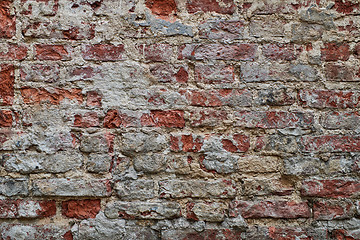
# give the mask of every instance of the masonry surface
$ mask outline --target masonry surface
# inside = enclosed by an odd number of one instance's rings
[[[0,0],[0,240],[239,240],[360,240],[360,3],[356,0],[84,0]]]

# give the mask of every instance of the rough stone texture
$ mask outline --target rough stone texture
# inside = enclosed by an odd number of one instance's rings
[[[0,0],[0,239],[128,240],[219,240],[245,239],[254,240],[360,240],[360,19],[360,4],[358,0],[66,0]]]

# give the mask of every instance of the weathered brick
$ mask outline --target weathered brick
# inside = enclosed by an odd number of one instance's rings
[[[188,13],[203,12],[214,12],[222,14],[231,14],[235,12],[236,7],[233,1],[234,0],[224,0],[220,3],[213,0],[189,0],[191,1],[187,1],[187,5],[186,5]]]
[[[255,145],[255,151],[274,151],[280,153],[294,153],[299,151],[299,147],[296,138],[293,136],[288,136],[277,134],[272,134],[274,135],[261,136],[257,137]]]
[[[313,204],[313,209],[314,219],[319,220],[325,220],[344,219],[348,219],[353,217],[355,213],[355,209],[354,204],[350,201],[344,201],[324,200],[318,200],[320,201],[315,201]]]
[[[34,152],[29,151],[25,153],[10,154],[6,156],[3,156],[4,160],[4,166],[7,171],[12,172],[17,172],[25,174],[46,172],[51,173],[60,173],[69,171],[82,166],[83,160],[83,156],[77,152],[70,150],[68,151],[63,151],[55,153],[50,155],[42,153]]]
[[[264,179],[258,178],[260,179],[245,179],[244,182],[244,187],[242,193],[243,195],[252,196],[268,196],[272,195],[285,196],[290,195],[293,193],[294,189],[291,185],[285,181],[282,181],[282,179],[273,178],[271,179]]]
[[[19,44],[7,44],[9,45],[4,45],[0,52],[0,60],[24,60],[27,56],[28,49],[25,45]],[[1,28],[0,30],[1,32]]]
[[[116,193],[120,199],[141,199],[139,200],[150,199],[156,197],[157,193],[156,188],[157,188],[157,184],[155,181],[151,180],[140,179],[138,180],[134,180],[122,181],[116,182],[114,188],[116,192]]]
[[[295,103],[295,98],[296,98],[292,91],[289,89],[282,88],[280,89],[270,89],[258,90],[257,95],[254,99],[255,103],[261,105],[278,106],[282,106],[291,105]]]
[[[55,64],[48,65],[40,64],[36,64],[32,65],[22,65],[20,71],[20,78],[22,81],[29,82],[38,82],[51,83],[56,82],[59,80],[60,76],[60,69],[59,65]]]
[[[359,3],[354,2],[345,0],[346,1],[335,0],[335,3],[333,7],[336,11],[340,13],[349,14],[353,12],[354,11],[359,9]]]
[[[99,173],[105,173],[110,171],[110,169],[112,162],[112,158],[109,154],[97,153],[90,153],[88,159],[86,163],[86,168],[88,172]]]
[[[0,64],[0,105],[12,105],[14,97],[14,85],[15,77],[14,70],[15,70],[13,65],[2,64],[1,66]]]
[[[146,126],[157,127],[167,127],[172,128],[170,127],[179,128],[183,128],[185,125],[184,112],[181,110],[170,110],[166,111],[158,110],[153,110],[148,114],[146,113],[141,116],[141,121],[142,125]]]
[[[302,229],[304,228],[284,227],[269,227],[268,230],[268,236],[271,239],[283,240],[288,239],[297,239],[301,240],[316,239],[329,239],[328,233],[327,229],[323,228],[315,229],[310,228]]]
[[[322,60],[327,61],[338,61],[336,60],[346,61],[348,60],[350,55],[349,46],[348,44],[332,43],[326,43],[325,45],[324,43],[324,48],[321,48],[321,56]]]
[[[0,195],[7,196],[7,197],[18,196],[27,196],[28,194],[28,181],[27,179],[15,178],[8,178],[0,177]]]
[[[326,135],[324,136],[305,136],[301,138],[302,151],[307,152],[360,152],[360,137],[356,136],[331,135]]]
[[[251,19],[249,26],[249,32],[251,36],[259,38],[277,37],[281,37],[285,35],[284,30],[285,21],[271,15],[266,15],[268,16],[258,16],[255,18]]]
[[[311,197],[344,198],[355,197],[359,196],[360,192],[360,184],[357,180],[335,179],[330,179],[332,180],[326,179],[328,180],[309,180],[303,181],[301,189],[301,196]]]
[[[332,235],[335,239],[340,240],[355,240],[360,239],[360,235],[358,230],[348,230],[340,229],[336,229],[332,231]]]
[[[357,112],[329,112],[322,114],[320,122],[322,126],[323,127],[327,129],[348,129],[353,130],[357,129],[360,122],[360,114]]]
[[[84,60],[95,61],[112,61],[123,60],[124,58],[124,52],[125,50],[124,45],[119,44],[121,45],[100,44],[97,44],[93,45],[85,45],[83,50],[82,52],[82,56]]]
[[[325,30],[323,25],[318,24],[298,23],[295,23],[291,25],[292,40],[294,42],[305,43],[309,42],[310,43],[320,39],[323,34]]]
[[[35,240],[39,239],[50,240],[58,239],[59,240],[71,240],[73,235],[69,232],[70,228],[67,226],[54,224],[40,225],[33,225],[23,223],[21,224],[8,223],[4,223],[0,225],[0,236],[2,239],[15,240],[20,239]]]
[[[15,34],[16,28],[16,24],[15,20],[16,20],[15,16],[12,15],[10,9],[13,1],[11,0],[5,0],[0,2],[0,38],[12,38]]]
[[[271,156],[255,156],[247,155],[249,156],[244,156],[239,158],[238,167],[239,165],[239,171],[242,172],[255,172],[262,173],[273,172],[277,172],[282,169],[282,164],[279,158]]]
[[[24,87],[20,89],[23,99],[24,103],[29,104],[40,104],[47,103],[56,105],[62,103],[67,101],[65,100],[77,101],[75,102],[82,103],[83,101],[83,96],[81,92],[81,89],[70,89],[48,88],[49,89],[42,88],[38,88]]]
[[[355,78],[355,70],[353,66],[348,66],[343,64],[329,63],[325,65],[324,69],[327,80],[332,81],[342,81],[346,82],[357,81]]]
[[[17,218],[40,218],[51,217],[56,214],[56,206],[55,201],[42,201],[22,200],[0,200],[0,218],[10,218],[8,219]]]
[[[42,44],[39,44],[35,45],[35,51],[36,59],[41,60],[70,60],[71,58],[71,51],[70,47],[62,45],[52,45]]]
[[[108,152],[110,149],[111,145],[109,142],[109,140],[106,134],[102,133],[96,133],[94,134],[86,135],[82,136],[80,146],[80,150],[83,152]]]
[[[195,81],[200,83],[211,84],[220,84],[233,83],[235,80],[235,67],[231,65],[220,64],[212,65],[197,64],[196,66],[195,64]]]
[[[289,127],[293,128],[297,127],[306,129],[311,127],[313,124],[314,118],[311,113],[295,112],[265,111],[267,112],[259,111],[253,112],[247,111],[235,112],[236,121],[234,125],[237,126],[249,128],[262,128],[269,129],[274,128],[278,129],[285,128],[289,128]]]
[[[249,150],[250,146],[250,140],[248,136],[246,135],[241,134],[225,135],[214,135],[216,134],[206,137],[203,146],[201,150],[206,153],[213,152],[229,152],[233,153],[238,152],[245,152]]]
[[[360,93],[357,91],[352,91],[330,90],[300,90],[298,96],[299,102],[301,106],[305,107],[320,108],[318,109],[329,108],[355,108],[359,106],[360,100]]]
[[[283,201],[279,201],[273,200],[271,201],[235,201],[231,202],[230,206],[229,215],[232,216],[236,216],[240,214],[245,218],[307,218],[311,217],[310,209],[307,202]]]
[[[50,179],[38,179],[33,181],[32,191],[35,196],[69,196],[73,197],[77,196],[96,197],[105,197],[111,195],[111,188],[109,180],[103,179],[95,179],[91,180],[77,179],[55,178]]]
[[[227,207],[225,204],[217,202],[188,202],[186,206],[187,211],[185,216],[189,219],[197,221],[199,220],[202,221],[202,220],[212,222],[220,222],[224,220],[225,214],[226,209],[227,211]]]
[[[244,43],[242,44],[223,45],[221,44],[206,44],[200,45],[192,44],[184,45],[179,48],[179,52],[178,59],[204,60],[254,60],[257,50],[257,45]]]
[[[159,182],[160,188],[160,197],[165,198],[184,198],[188,197],[203,198],[234,198],[236,193],[236,189],[235,184],[233,181],[225,179],[222,179],[213,181],[193,180],[173,180],[161,181]]]
[[[230,118],[229,114],[230,115],[228,111],[222,110],[205,109],[203,110],[195,110],[190,112],[190,122],[191,126],[196,127],[202,127],[206,126],[209,127],[213,127],[226,123],[231,122]]]
[[[265,57],[272,60],[282,60],[289,61],[297,59],[298,56],[302,49],[297,47],[292,44],[268,44],[264,45],[262,50]]]
[[[196,231],[191,229],[177,229],[173,230],[168,230],[162,231],[161,237],[163,237],[160,239],[167,240],[193,240],[197,239],[216,240],[239,240],[243,239],[241,236],[242,231],[240,230],[228,229],[207,229],[201,232]]]
[[[211,39],[215,39],[221,41],[243,39],[245,28],[245,23],[242,21],[237,21],[217,20],[211,20],[199,26],[199,32],[200,38]]]
[[[320,172],[326,168],[325,166],[325,162],[320,160],[319,158],[306,156],[300,156],[298,157],[290,157],[284,158],[284,168],[285,174],[290,175],[313,175],[320,174]]]
[[[91,200],[87,199],[88,200],[73,200],[63,201],[62,204],[62,214],[67,217],[72,218],[82,219],[93,218],[99,213],[100,209],[100,205],[101,201],[98,199]]]
[[[174,202],[124,202],[119,201],[115,202],[108,203],[105,209],[105,215],[109,218],[140,219],[169,219],[179,217],[181,213],[180,206],[178,203]]]
[[[161,64],[151,65],[150,70],[151,74],[156,78],[158,82],[163,83],[187,83],[189,78],[188,67],[184,65],[179,65]]]
[[[180,135],[182,136],[172,135],[170,137],[170,146],[171,150],[175,151],[194,152],[199,152],[203,144],[204,140],[202,136],[198,136],[191,134],[187,135]]]
[[[86,104],[87,106],[96,107],[101,107],[102,105],[102,101],[101,103],[102,97],[103,96],[99,93],[95,91],[91,91],[87,92],[87,97]]]
[[[166,145],[166,141],[165,136],[154,132],[146,133],[139,132],[137,133],[126,133],[122,135],[122,143],[120,147],[121,151],[124,153],[129,155],[133,155],[137,153],[152,152],[158,152],[162,150]]]
[[[11,127],[13,122],[13,120],[12,111],[8,110],[0,110],[0,127]]]
[[[146,61],[157,62],[168,61],[174,55],[173,52],[174,51],[172,46],[168,44],[153,44],[151,45],[139,45],[138,48],[140,54],[143,55]]]
[[[206,91],[202,90],[194,90],[179,92],[184,95],[189,102],[190,105],[197,106],[211,107],[224,106],[251,106],[252,102],[252,94],[249,90],[243,89],[223,89],[219,90],[210,90]]]
[[[92,127],[97,127],[100,125],[99,120],[99,118],[96,112],[87,112],[83,114],[78,114],[74,115],[74,126],[77,127],[87,128]]]

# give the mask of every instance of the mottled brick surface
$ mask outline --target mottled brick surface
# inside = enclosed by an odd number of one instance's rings
[[[61,0],[0,0],[0,240],[168,240],[360,240],[360,4],[358,0]]]

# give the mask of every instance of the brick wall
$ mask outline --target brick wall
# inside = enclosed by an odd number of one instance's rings
[[[318,240],[349,240],[360,239],[360,67],[360,3],[356,0],[102,0],[0,0],[0,240],[59,240],[131,240],[231,240],[235,239]]]

